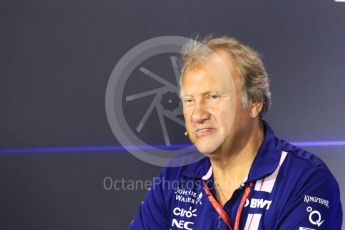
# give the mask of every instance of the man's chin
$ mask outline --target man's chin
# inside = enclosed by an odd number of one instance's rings
[[[212,148],[209,146],[196,145],[198,144],[195,145],[198,151],[206,156],[212,156],[216,149],[214,148]]]

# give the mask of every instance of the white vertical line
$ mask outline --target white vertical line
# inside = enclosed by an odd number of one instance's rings
[[[253,214],[248,214],[245,226],[244,230],[248,230],[252,221],[253,217]]]
[[[253,219],[250,226],[249,230],[257,230],[259,228],[259,224],[261,219],[262,214],[254,214],[253,217]]]
[[[261,191],[262,183],[263,183],[263,179],[256,181],[254,189],[256,191]]]
[[[265,191],[271,193],[273,188],[278,174],[281,166],[283,163],[287,155],[287,152],[283,151],[281,154],[280,162],[279,163],[277,167],[273,173],[264,179],[264,183],[262,185],[261,191]]]
[[[262,214],[248,214],[244,230],[257,230],[259,228],[259,224],[261,219]]]

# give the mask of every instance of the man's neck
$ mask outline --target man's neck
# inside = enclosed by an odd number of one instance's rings
[[[244,136],[241,138],[242,142],[234,148],[232,148],[232,153],[229,149],[227,153],[222,152],[214,154],[214,156],[210,157],[213,173],[214,178],[216,185],[218,199],[223,206],[227,200],[230,199],[235,189],[237,189],[246,178],[250,170],[252,164],[263,140],[264,136],[263,127],[262,128],[258,121],[253,127],[253,128],[249,133],[248,131],[248,136]]]
[[[241,169],[250,168],[259,149],[264,137],[264,133],[263,128],[260,124],[260,121],[253,123],[251,130],[240,137],[235,138],[238,140],[233,141],[234,145],[227,149],[223,149],[219,152],[214,154],[210,158],[213,170],[220,171],[224,173],[230,170],[231,171],[235,170],[236,171]]]

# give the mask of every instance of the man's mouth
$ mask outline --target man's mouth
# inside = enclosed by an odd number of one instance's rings
[[[215,129],[213,128],[202,128],[200,129],[195,129],[194,132],[195,133],[197,137],[201,137],[210,135],[210,134],[214,133]]]

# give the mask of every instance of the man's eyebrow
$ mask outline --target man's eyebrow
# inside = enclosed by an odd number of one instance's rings
[[[219,92],[217,91],[208,91],[201,94],[204,96],[210,94],[219,94]]]
[[[192,95],[186,94],[180,94],[181,99],[183,97],[192,97]]]
[[[217,91],[205,91],[207,92],[203,92],[199,94],[197,94],[203,96],[211,94],[219,94],[219,92]],[[181,94],[181,97],[195,97],[193,95],[185,94]]]

